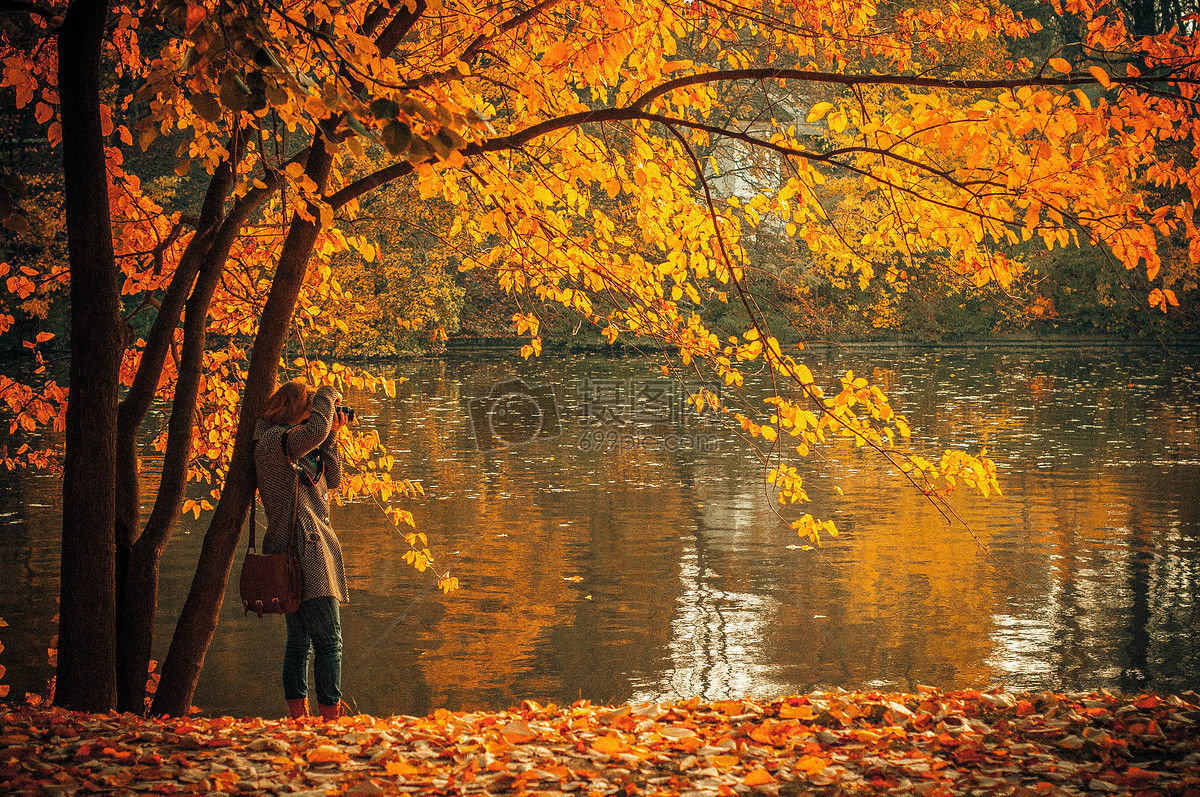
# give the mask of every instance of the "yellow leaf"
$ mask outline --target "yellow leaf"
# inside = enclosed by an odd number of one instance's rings
[[[779,718],[784,719],[814,720],[816,716],[811,706],[807,705],[794,706],[788,705],[784,705],[780,707]]]
[[[831,102],[819,102],[812,107],[806,121],[810,123],[820,120],[833,106]]]
[[[1072,68],[1069,62],[1062,58],[1051,58],[1048,63],[1052,68],[1061,73],[1066,74],[1071,74]]]

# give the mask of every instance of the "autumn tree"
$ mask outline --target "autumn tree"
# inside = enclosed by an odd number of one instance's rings
[[[253,491],[251,428],[281,366],[364,386],[383,383],[347,368],[304,359],[287,341],[332,327],[320,304],[362,301],[339,278],[340,258],[358,252],[357,275],[382,272],[378,240],[361,230],[369,195],[399,180],[416,203],[432,200],[446,213],[457,265],[524,299],[514,324],[529,336],[525,357],[541,351],[539,306],[561,306],[610,339],[650,335],[678,352],[677,363],[725,382],[734,400],[722,408],[762,452],[786,522],[808,539],[835,532],[832,522],[786,508],[806,501],[799,460],[836,437],[874,448],[930,496],[964,484],[986,493],[998,488],[987,456],[950,451],[934,462],[907,445],[908,428],[879,387],[852,373],[828,386],[817,386],[797,346],[785,349],[748,284],[756,231],[774,230],[835,261],[857,283],[896,279],[907,262],[939,260],[980,283],[1005,281],[1013,268],[1000,248],[1031,240],[1051,250],[1090,240],[1122,266],[1159,277],[1161,236],[1183,236],[1192,269],[1200,259],[1195,161],[1161,157],[1168,146],[1195,155],[1197,42],[1187,30],[1132,38],[1119,8],[1078,0],[1054,4],[1085,36],[1076,47],[1016,58],[1004,54],[1039,30],[1039,22],[992,1],[941,5],[853,2],[539,2],[239,0],[111,4],[106,0],[71,0],[65,4],[4,1],[3,84],[20,107],[31,108],[63,153],[71,315],[71,397],[51,379],[4,382],[15,433],[47,421],[65,428],[62,607],[56,700],[69,708],[141,710],[157,598],[157,564],[182,509],[200,512],[212,504],[184,501],[188,480],[208,482],[215,502],[193,584],[175,630],[152,711],[186,713],[211,637]],[[164,141],[178,159],[176,173],[204,176],[199,212],[166,207],[142,189],[137,154]],[[137,442],[155,398],[170,401],[155,502],[143,519]],[[405,488],[369,434],[348,443],[353,461],[374,458],[376,478],[355,480],[352,489],[401,496]],[[718,186],[720,146],[738,158],[766,155],[780,170],[731,192]],[[829,181],[855,181],[870,223],[854,225],[830,211]],[[778,389],[765,406],[735,401],[746,363],[765,364]],[[705,311],[725,302],[741,305],[746,328],[718,335],[704,320]],[[47,451],[16,449],[9,465],[46,462]],[[1178,299],[1169,288],[1154,288],[1149,300],[1165,311]],[[5,216],[20,218],[20,190],[6,190]],[[414,564],[428,564],[421,538],[412,537]],[[966,48],[981,54],[967,66],[949,56]],[[17,277],[6,286],[17,298],[30,287]],[[32,266],[31,284],[49,279]]]
[[[359,248],[336,256],[331,264],[339,287],[310,305],[312,317],[336,318],[333,328],[324,334],[306,336],[310,353],[329,360],[350,357],[377,357],[437,350],[459,327],[465,292],[458,274],[462,248],[470,239],[456,223],[457,210],[439,198],[420,199],[411,183],[392,183],[364,198],[357,216],[342,225],[347,234],[362,239]]]

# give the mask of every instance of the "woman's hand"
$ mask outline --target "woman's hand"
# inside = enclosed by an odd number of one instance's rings
[[[333,433],[337,433],[341,428],[347,425],[348,420],[340,405],[334,405],[334,415],[332,421],[332,429]]]

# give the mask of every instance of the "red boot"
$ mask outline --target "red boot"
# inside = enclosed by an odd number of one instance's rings
[[[309,709],[306,697],[301,699],[289,700],[286,701],[289,709],[289,715],[291,719],[296,719],[309,716]]]
[[[322,719],[327,721],[335,719],[343,715],[341,708],[341,701],[331,706],[318,703],[319,712]]]

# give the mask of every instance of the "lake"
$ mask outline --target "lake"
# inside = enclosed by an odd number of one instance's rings
[[[807,352],[806,362],[825,385],[848,366],[882,384],[913,426],[912,448],[934,459],[946,448],[989,449],[997,464],[1004,496],[951,495],[951,522],[876,455],[841,443],[823,449],[800,468],[811,500],[802,510],[837,521],[840,536],[808,550],[788,527],[795,507],[776,512],[757,453],[731,431],[690,411],[681,388],[641,357],[558,353],[526,363],[508,349],[463,351],[395,366],[404,381],[396,398],[351,396],[362,427],[376,429],[397,460],[396,475],[421,481],[426,496],[402,503],[427,535],[439,570],[450,569],[464,588],[443,597],[432,572],[419,574],[401,560],[407,545],[372,501],[334,507],[333,522],[342,537],[352,601],[343,608],[345,697],[357,710],[379,715],[427,713],[435,709],[503,709],[526,699],[557,703],[779,696],[826,686],[909,690],[922,683],[948,689],[1003,684],[1010,690],[1105,688],[1130,692],[1200,690],[1200,430],[1200,366],[1195,353],[1148,348],[849,349]],[[60,482],[44,473],[0,474],[0,567],[1,663],[15,695],[43,690],[51,671],[45,659],[56,607]],[[281,716],[282,619],[243,617],[236,592],[235,580],[194,701],[207,714]],[[156,657],[163,657],[208,521],[187,516],[164,556]],[[525,396],[493,394],[493,385],[523,379]],[[487,449],[496,436],[528,444],[480,451],[476,431]],[[503,410],[492,425],[474,423],[489,406]]]

